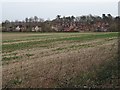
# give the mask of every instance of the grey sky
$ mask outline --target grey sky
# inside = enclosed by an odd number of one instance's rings
[[[2,3],[2,20],[22,20],[26,17],[36,16],[46,19],[50,18],[51,19],[55,18],[56,16],[56,15],[60,14],[62,16],[67,16],[71,15],[78,16],[91,14],[93,15],[97,15],[101,16],[103,13],[108,14],[110,13],[111,15],[116,16],[118,15],[118,2],[6,2]]]
[[[120,0],[118,3],[118,14],[120,17]]]

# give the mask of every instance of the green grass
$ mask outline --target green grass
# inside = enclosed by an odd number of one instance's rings
[[[3,56],[2,61],[7,61],[14,60],[22,57],[20,56],[11,56],[9,57],[4,57]]]
[[[24,42],[12,44],[6,44],[4,45],[3,43],[2,47],[2,51],[3,53],[6,52],[11,52],[17,50],[27,49],[37,47],[42,47],[43,49],[43,47],[47,48],[48,47],[55,42],[70,41],[79,42],[80,40],[80,42],[84,41],[88,41],[98,39],[106,38],[117,37],[118,35],[118,33],[109,33],[101,34],[103,33],[97,34],[89,34],[81,35],[80,32],[78,37],[78,33],[76,33],[71,35],[74,35],[74,37],[69,37],[71,36],[67,37],[67,36],[62,38],[61,39],[60,34],[58,34],[59,36],[56,37],[58,38],[52,39],[53,38],[49,39],[50,38],[40,41],[38,41]],[[68,34],[69,36],[69,33],[65,34],[67,35]],[[35,39],[38,40],[38,38]],[[44,35],[43,37],[45,37]]]
[[[68,51],[72,50],[76,50],[81,48],[85,48],[92,47],[103,44],[111,40],[113,40],[112,37],[118,37],[118,33],[81,33],[49,33],[49,35],[44,35],[46,34],[45,32],[43,36],[40,32],[39,34],[41,35],[33,35],[37,33],[31,33],[34,34],[30,36],[26,36],[15,39],[14,35],[11,39],[4,39],[3,43],[10,42],[23,41],[36,40],[40,40],[42,41],[37,41],[23,42],[12,44],[3,44],[2,47],[2,51],[4,55],[2,59],[4,65],[5,63],[9,64],[9,61],[15,60],[17,61],[21,61],[19,60],[24,57],[18,56],[17,55],[18,53],[12,51],[21,50],[22,50],[34,48],[50,48],[54,47],[58,44],[60,43],[61,44],[65,42],[68,44],[70,43],[71,44],[70,45],[56,48],[53,48],[52,50],[57,52],[58,50],[58,53],[63,51],[64,52],[68,50]],[[69,80],[65,80],[65,82],[59,83],[60,84],[56,87],[77,87],[84,88],[84,86],[90,87],[94,87],[102,85],[104,85],[107,83],[108,83],[112,82],[113,88],[117,83],[117,82],[115,78],[117,78],[118,67],[117,64],[117,60],[116,58],[113,60],[108,60],[108,62],[104,62],[99,66],[91,66],[90,70],[88,71],[81,72],[75,77]],[[17,77],[11,81],[13,85],[18,85],[22,83],[22,79],[21,79]],[[87,44],[83,43],[84,41],[86,42],[89,41],[89,42],[93,40],[97,40],[98,39],[105,39],[101,41],[98,40],[97,42],[91,44]],[[28,58],[34,56],[34,54],[29,53],[25,54],[24,55],[28,57]],[[77,42],[76,45],[71,43],[74,43]],[[19,34],[17,33],[10,33],[13,34]],[[77,43],[82,43],[84,44],[81,44],[83,45]],[[49,53],[52,54],[53,52]],[[43,55],[44,56],[48,54]],[[42,51],[41,54],[43,53]],[[21,32],[20,34],[22,34]],[[109,39],[110,38],[112,39]],[[68,76],[69,78],[69,75]]]

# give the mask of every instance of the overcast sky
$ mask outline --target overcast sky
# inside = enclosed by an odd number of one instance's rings
[[[118,2],[119,0],[87,0],[69,0],[51,0],[40,0],[42,1],[34,0],[5,0],[3,1],[2,2],[2,19],[3,21],[7,19],[8,20],[24,20],[25,17],[29,17],[36,16],[46,19],[52,19],[56,17],[56,15],[60,14],[62,16],[72,16],[70,15],[78,16],[91,14],[93,15],[97,15],[101,16],[103,13],[108,14],[110,13],[111,15],[116,16],[118,15]]]

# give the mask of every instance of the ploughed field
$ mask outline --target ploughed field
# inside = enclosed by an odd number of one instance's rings
[[[118,33],[116,32],[98,32],[100,33],[94,32],[96,33],[2,33],[2,84],[3,88],[37,88],[37,87],[41,88],[68,87],[78,87],[82,88],[89,87],[117,87],[118,85],[117,74],[117,57],[118,45],[117,41],[118,37]]]

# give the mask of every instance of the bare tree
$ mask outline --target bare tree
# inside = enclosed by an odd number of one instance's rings
[[[40,19],[36,16],[34,16],[34,21],[37,22],[38,22],[38,19]]]
[[[29,20],[28,18],[25,18],[25,19],[26,24]]]

